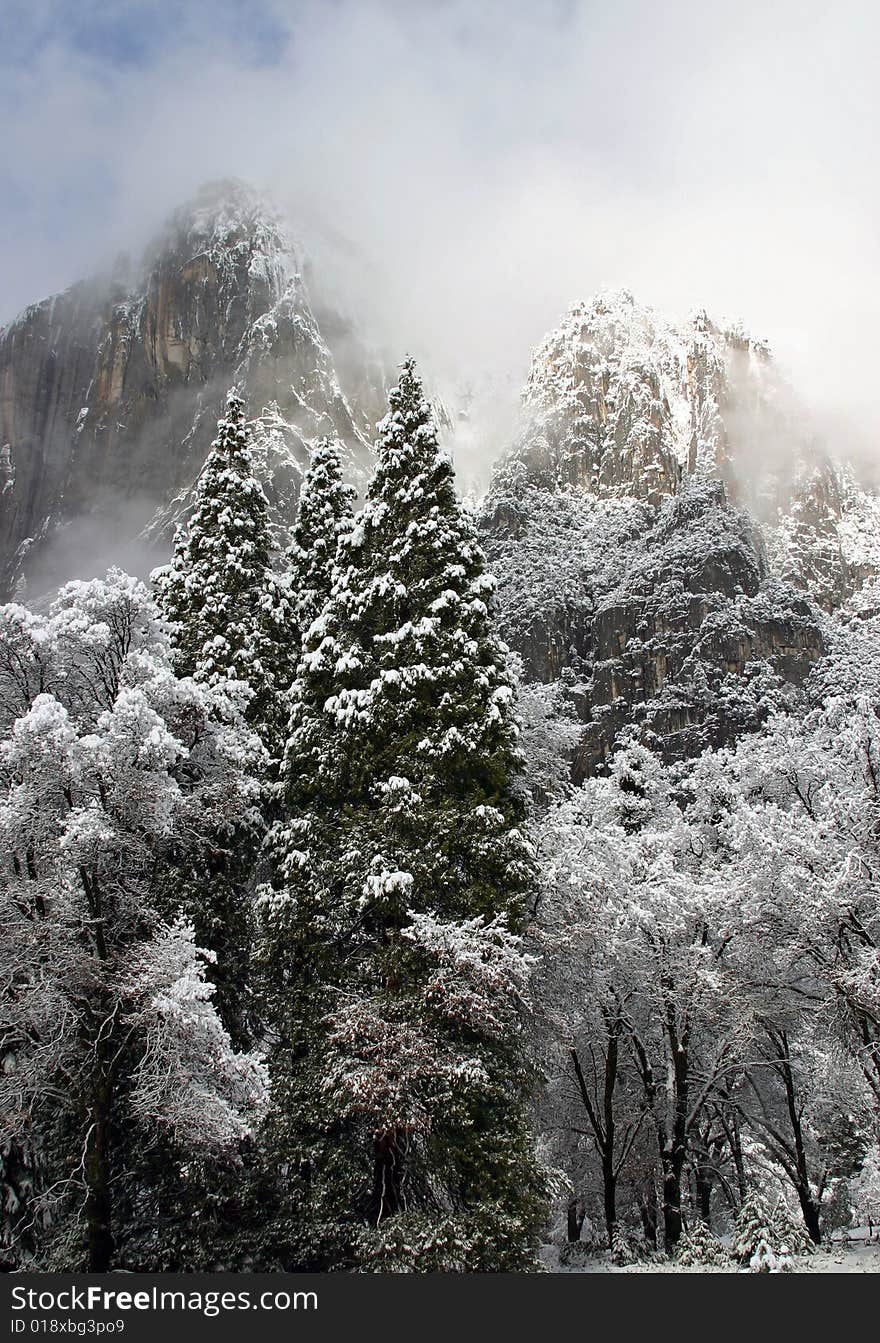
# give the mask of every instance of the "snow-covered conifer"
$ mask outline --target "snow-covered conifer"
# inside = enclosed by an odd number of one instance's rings
[[[315,447],[301,489],[297,516],[287,557],[289,569],[293,627],[288,636],[288,648],[293,647],[296,656],[306,631],[321,612],[330,593],[332,572],[339,536],[350,525],[355,489],[344,482],[339,443],[324,438]]]
[[[677,1262],[685,1266],[704,1266],[722,1262],[725,1256],[724,1247],[703,1220],[696,1219],[685,1231],[678,1243],[675,1255]]]
[[[734,1257],[749,1271],[755,1273],[779,1273],[791,1271],[793,1255],[806,1253],[811,1247],[803,1226],[799,1226],[782,1201],[778,1200],[772,1209],[759,1193],[752,1191],[745,1200],[737,1217],[731,1251]]]
[[[524,1116],[519,1016],[526,969],[518,939],[530,866],[511,789],[518,751],[505,649],[495,635],[489,609],[493,589],[470,517],[456,497],[451,462],[442,452],[415,367],[407,361],[379,434],[376,468],[363,511],[339,545],[331,596],[307,633],[294,687],[285,779],[291,819],[277,840],[277,888],[266,895],[266,960],[281,1033],[274,1070],[276,1116],[289,1163],[313,1212],[319,1262],[357,1262],[378,1270],[394,1261],[404,1215],[418,1268],[519,1268],[528,1262],[541,1195]]]
[[[173,664],[177,674],[218,689],[225,687],[269,754],[261,763],[264,779],[272,780],[282,751],[287,717],[286,695],[291,674],[288,653],[290,615],[286,582],[271,570],[267,500],[254,471],[251,430],[246,421],[244,399],[232,389],[218,433],[197,483],[193,511],[187,523],[178,529],[171,564],[153,574],[159,605],[170,629]],[[218,954],[210,973],[218,987],[218,1006],[238,1045],[250,1038],[246,1006],[254,872],[260,836],[247,826],[217,839],[203,867],[179,869],[175,902],[193,917],[200,942]],[[261,761],[259,749],[252,760],[255,768]],[[267,810],[268,790],[263,799],[263,812]]]
[[[743,1203],[737,1215],[731,1247],[731,1254],[742,1264],[747,1266],[762,1244],[772,1247],[772,1243],[775,1239],[773,1229],[773,1216],[772,1211],[765,1199],[756,1191],[752,1189]]]
[[[158,600],[171,627],[174,664],[178,673],[214,685],[225,679],[243,683],[248,693],[247,718],[260,732],[271,753],[280,743],[284,667],[287,606],[284,584],[271,570],[267,497],[254,473],[250,433],[242,397],[233,389],[228,395],[226,413],[218,422],[218,432],[196,486],[193,511],[186,524],[178,528],[172,562],[154,574]]]

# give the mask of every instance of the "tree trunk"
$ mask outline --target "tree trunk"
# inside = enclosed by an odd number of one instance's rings
[[[711,1227],[711,1203],[715,1177],[708,1148],[701,1145],[693,1161],[695,1202],[701,1219],[706,1225]]]
[[[663,1161],[663,1205],[664,1227],[664,1247],[667,1253],[672,1254],[682,1235],[683,1226],[681,1208],[681,1177],[684,1153],[675,1151],[671,1154],[665,1154]]]
[[[373,1189],[370,1204],[370,1221],[377,1226],[388,1217],[406,1209],[406,1204],[403,1189],[405,1178],[406,1136],[403,1130],[392,1130],[375,1139]]]
[[[579,1242],[586,1210],[583,1200],[577,1196],[569,1200],[567,1211],[567,1238],[569,1242]]]
[[[106,1272],[110,1269],[114,1248],[112,1229],[112,1206],[109,1149],[109,1138],[111,1086],[108,1078],[102,1075],[95,1086],[86,1139],[83,1165],[86,1188],[84,1211],[87,1246],[87,1269],[91,1272]]]
[[[681,1236],[683,1228],[681,1209],[681,1179],[688,1148],[689,1068],[689,1027],[686,1015],[680,1029],[671,990],[666,1000],[666,1025],[673,1083],[671,1137],[668,1148],[663,1154],[664,1200],[664,1242],[667,1253],[673,1252]]]
[[[593,1105],[577,1050],[572,1047],[570,1055],[581,1098],[591,1126],[595,1147],[600,1156],[603,1178],[603,1201],[608,1245],[612,1248],[616,1221],[616,1193],[617,1173],[615,1156],[616,1130],[614,1095],[618,1075],[620,1034],[622,1029],[622,1017],[603,1011],[607,1033],[603,1087],[600,1101]]]
[[[602,1164],[603,1176],[603,1200],[607,1237],[609,1248],[613,1248],[614,1233],[617,1221],[616,1214],[616,1176],[614,1170],[613,1152],[603,1156]]]
[[[813,1243],[818,1245],[821,1241],[821,1234],[818,1203],[813,1196],[801,1120],[801,1112],[797,1102],[797,1094],[787,1034],[781,1031],[779,1035],[780,1053],[780,1069],[783,1080],[795,1154],[797,1178],[796,1189],[806,1228]]]
[[[713,1184],[711,1177],[706,1178],[698,1174],[697,1179],[697,1197],[701,1219],[707,1226],[711,1227],[711,1200]]]
[[[657,1244],[658,1224],[658,1214],[656,1189],[653,1183],[650,1188],[639,1196],[639,1210],[646,1241],[656,1248]]]
[[[817,1245],[821,1243],[821,1233],[819,1207],[809,1191],[798,1188],[798,1194],[799,1200],[806,1228],[813,1243]]]
[[[731,1147],[736,1175],[740,1206],[744,1203],[747,1196],[747,1184],[741,1134],[738,1119],[734,1112],[731,1121]]]

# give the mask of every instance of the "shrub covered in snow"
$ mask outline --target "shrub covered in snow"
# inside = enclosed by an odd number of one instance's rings
[[[676,1249],[675,1260],[685,1266],[713,1265],[724,1261],[727,1257],[724,1247],[704,1221],[695,1218],[683,1234]]]

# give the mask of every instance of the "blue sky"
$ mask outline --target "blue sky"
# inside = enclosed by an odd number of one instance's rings
[[[237,175],[273,192],[330,278],[391,339],[437,360],[519,368],[561,308],[605,285],[627,284],[640,298],[677,313],[703,305],[766,336],[815,398],[872,426],[876,331],[880,326],[880,200],[874,143],[880,116],[880,19],[869,0],[747,0],[709,5],[693,0],[194,0],[0,0],[0,320],[112,259],[121,247],[136,255],[169,211],[207,179]],[[352,245],[333,251],[334,234]]]
[[[106,245],[123,245],[126,212],[125,129],[130,94],[140,95],[153,76],[164,90],[166,69],[172,60],[221,62],[231,71],[269,69],[285,59],[292,36],[290,17],[257,0],[77,0],[0,0],[0,116],[5,129],[0,148],[5,190],[0,195],[0,322],[23,304],[99,263]],[[145,171],[156,173],[160,163],[145,161]],[[156,190],[164,206],[169,202],[159,181]],[[147,124],[147,108],[134,115]]]
[[[17,67],[38,61],[40,54],[55,43],[112,71],[148,67],[173,45],[200,41],[210,32],[212,42],[235,44],[244,62],[271,64],[282,57],[290,36],[290,23],[279,10],[258,0],[204,0],[178,4],[163,0],[55,0],[3,0],[4,43],[0,50],[0,67]]]

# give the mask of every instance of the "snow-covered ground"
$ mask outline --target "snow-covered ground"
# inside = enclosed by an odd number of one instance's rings
[[[880,1243],[837,1244],[808,1255],[796,1257],[792,1262],[792,1271],[799,1273],[880,1273]],[[547,1271],[561,1273],[733,1273],[741,1271],[734,1263],[702,1266],[684,1266],[660,1259],[650,1263],[636,1264],[624,1267],[610,1263],[607,1254],[598,1254],[585,1259],[579,1264],[559,1265],[556,1247],[549,1246],[544,1248],[543,1257]]]

